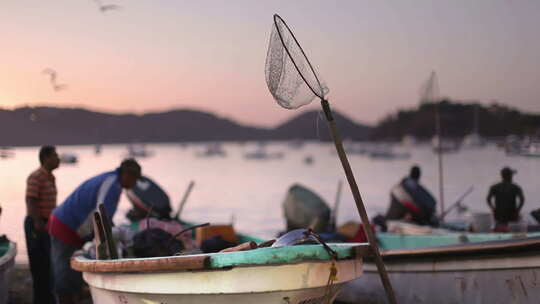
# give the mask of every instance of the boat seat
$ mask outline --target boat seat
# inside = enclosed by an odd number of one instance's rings
[[[227,225],[212,225],[196,228],[196,244],[200,247],[203,242],[208,239],[217,236],[221,236],[223,240],[233,243],[238,243],[238,238],[236,234],[232,225]]]

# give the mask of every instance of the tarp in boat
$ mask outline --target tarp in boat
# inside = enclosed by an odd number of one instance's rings
[[[289,188],[287,195],[282,205],[287,226],[287,232],[296,229],[311,227],[315,233],[319,233],[327,231],[330,219],[331,210],[322,198],[307,188],[298,184],[295,184]]]
[[[148,177],[144,176],[139,179],[134,187],[126,191],[128,197],[135,207],[134,211],[130,211],[135,218],[131,220],[136,220],[138,216],[142,216],[144,218],[149,209],[152,208],[152,215],[161,218],[170,218],[170,214],[172,210],[169,197],[165,191],[156,183]]]

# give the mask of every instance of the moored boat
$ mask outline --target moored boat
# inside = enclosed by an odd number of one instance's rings
[[[17,252],[16,244],[14,242],[7,241],[3,242],[0,242],[0,304],[4,304],[8,303],[8,296],[9,280],[8,275],[10,270],[13,268],[16,254]]]
[[[91,260],[78,255],[72,259],[72,267],[77,270],[83,272],[83,278],[89,284],[94,302],[99,303],[254,303],[262,304],[269,303],[297,304],[302,303],[331,303],[345,283],[358,278],[362,273],[362,258],[369,253],[368,244],[334,244],[330,246],[338,255],[335,261],[322,245],[303,245],[274,248],[261,248],[245,251],[152,258],[144,258],[109,260]]]
[[[461,234],[455,233],[439,235],[400,235],[383,233],[378,236],[387,270],[400,303],[537,303],[540,296],[540,290],[537,286],[540,278],[540,233],[520,234],[503,233],[499,234]],[[366,261],[362,277],[347,284],[337,299],[346,303],[386,303],[383,289],[380,285],[374,262]]]

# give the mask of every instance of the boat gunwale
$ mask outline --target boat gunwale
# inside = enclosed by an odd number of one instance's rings
[[[0,272],[2,272],[11,267],[14,263],[15,257],[17,253],[17,247],[15,242],[9,241],[9,245],[7,251],[0,258]]]
[[[71,267],[77,271],[99,273],[124,273],[157,272],[193,271],[212,270],[225,270],[235,267],[274,266],[288,264],[297,264],[307,262],[322,262],[330,260],[330,256],[321,245],[300,245],[277,248],[261,248],[248,251],[177,256],[145,258],[135,258],[111,260],[94,260],[84,257],[81,252],[75,253],[71,260]],[[368,243],[345,243],[340,245],[336,244],[329,245],[338,253],[338,260],[359,259],[371,255],[371,250]],[[267,260],[257,260],[257,253],[252,254],[258,250],[263,250],[258,255],[268,255]],[[242,258],[246,256],[255,256],[256,259]],[[301,251],[306,251],[311,254],[305,254]],[[286,261],[292,255],[291,261]]]
[[[540,249],[540,237],[526,237],[526,238],[498,240],[460,244],[456,244],[432,247],[428,247],[412,249],[394,249],[381,251],[384,260],[405,259],[414,259],[432,257],[438,257],[453,256],[451,257],[478,255],[485,255],[517,252],[522,253]]]

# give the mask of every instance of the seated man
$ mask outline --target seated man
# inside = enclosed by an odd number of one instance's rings
[[[496,184],[490,187],[487,198],[487,203],[493,213],[496,223],[495,231],[500,232],[509,232],[508,223],[514,221],[518,221],[520,218],[520,212],[524,204],[525,200],[521,187],[512,182],[513,175],[517,172],[505,166],[501,171],[502,182]]]
[[[409,221],[419,225],[425,225],[438,226],[438,221],[435,215],[435,211],[436,201],[426,188],[420,185],[419,181],[421,174],[420,168],[417,166],[412,166],[409,176],[404,178],[400,183],[392,188],[391,193],[391,203],[386,215],[386,220],[400,220]]]

